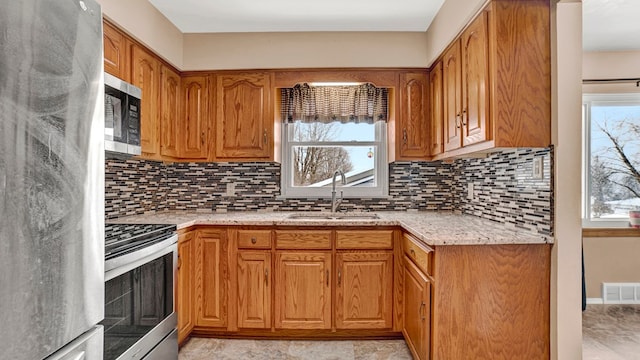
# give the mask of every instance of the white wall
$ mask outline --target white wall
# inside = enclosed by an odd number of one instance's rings
[[[619,51],[617,52],[587,52],[583,53],[583,79],[613,79],[640,78],[640,51]],[[588,93],[610,93],[633,92],[640,92],[640,88],[633,82],[626,82],[622,83],[583,84],[583,92]]]
[[[285,33],[235,33],[213,34],[184,34],[184,70],[229,69],[319,68],[344,67],[427,67],[427,47],[426,34],[422,32],[289,32]]]
[[[582,5],[580,1],[574,2],[559,2],[552,14],[552,108],[553,112],[552,136],[554,147],[555,184],[554,193],[554,220],[555,244],[552,251],[551,310],[551,359],[577,360],[582,358],[581,276],[581,177],[576,175],[581,173],[581,123]]]
[[[183,34],[167,19],[154,7],[146,0],[96,0],[102,7],[103,16],[116,24],[134,38],[155,51],[160,56],[165,60],[177,68],[182,70],[183,64]]]

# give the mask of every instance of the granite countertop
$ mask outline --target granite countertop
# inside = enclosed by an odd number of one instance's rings
[[[233,212],[227,213],[169,211],[157,213],[131,216],[108,220],[107,223],[151,223],[176,224],[178,229],[185,228],[196,225],[249,226],[399,226],[430,246],[455,245],[529,244],[538,244],[553,243],[553,237],[540,234],[474,216],[457,214],[449,212],[376,212],[378,219],[351,218],[341,219],[293,219],[289,217],[293,214],[321,214],[317,212]]]

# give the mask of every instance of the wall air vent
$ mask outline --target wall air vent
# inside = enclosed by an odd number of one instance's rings
[[[603,283],[602,292],[604,304],[640,304],[640,283]]]

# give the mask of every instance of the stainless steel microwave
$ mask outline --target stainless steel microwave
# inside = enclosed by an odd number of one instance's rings
[[[128,157],[142,154],[140,143],[141,138],[140,115],[141,89],[109,74],[105,73],[105,149],[107,153],[107,157]]]

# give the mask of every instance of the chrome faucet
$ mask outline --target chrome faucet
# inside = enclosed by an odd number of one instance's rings
[[[346,185],[346,179],[345,175],[342,170],[336,170],[334,173],[332,183],[332,191],[331,208],[331,212],[334,213],[338,210],[343,200],[343,192],[341,189],[340,194],[340,198],[336,200],[336,178],[338,174],[341,176],[342,185]]]

